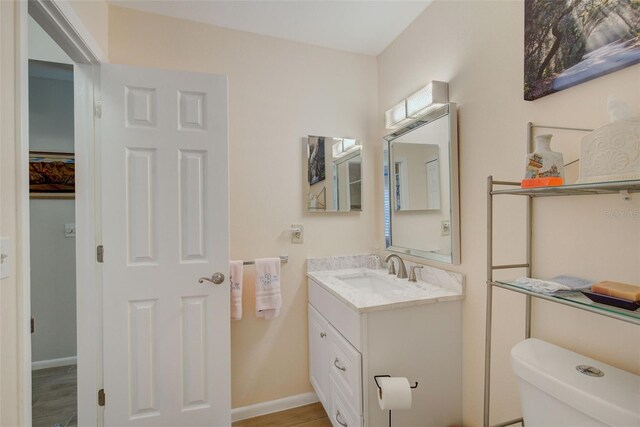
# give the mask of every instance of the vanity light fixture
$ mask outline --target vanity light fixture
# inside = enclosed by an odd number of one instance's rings
[[[340,158],[352,152],[360,149],[360,142],[354,139],[345,139],[340,140],[332,146],[332,155],[334,159]]]
[[[434,110],[443,106],[449,102],[448,95],[448,83],[439,81],[431,81],[429,84],[408,97],[393,107],[389,110],[385,112],[385,125],[387,129],[398,129],[406,124],[427,114]]]
[[[449,102],[448,97],[448,85],[446,82],[436,81],[432,81],[428,85],[414,93],[406,99],[407,109],[407,116],[413,119],[418,118],[444,105]]]

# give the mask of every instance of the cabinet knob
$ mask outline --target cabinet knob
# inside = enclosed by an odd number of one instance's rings
[[[342,371],[346,371],[346,367],[342,366],[339,365],[340,361],[336,356],[334,363],[334,366],[338,369]]]
[[[321,338],[325,338],[326,337],[326,333],[322,332],[320,332],[320,336]]]

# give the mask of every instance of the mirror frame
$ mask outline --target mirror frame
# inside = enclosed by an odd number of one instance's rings
[[[457,265],[461,262],[459,178],[458,136],[457,123],[457,107],[455,103],[449,103],[433,111],[425,116],[415,120],[403,127],[384,137],[383,150],[383,167],[391,164],[391,155],[390,146],[393,141],[409,132],[442,118],[448,116],[449,122],[449,150],[450,216],[451,255],[443,255],[421,250],[394,245],[392,226],[394,214],[393,203],[391,196],[391,172],[386,179],[383,173],[383,191],[389,195],[389,205],[384,207],[386,215],[389,219],[389,233],[388,240],[385,229],[386,251]]]

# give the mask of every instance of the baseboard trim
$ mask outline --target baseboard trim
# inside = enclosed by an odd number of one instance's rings
[[[37,370],[56,367],[65,366],[70,365],[77,364],[77,356],[68,357],[64,358],[54,359],[39,361],[32,362],[32,370]]]
[[[317,402],[319,401],[315,392],[309,392],[275,400],[260,403],[232,409],[231,414],[232,421],[238,421],[259,416],[294,408]]]

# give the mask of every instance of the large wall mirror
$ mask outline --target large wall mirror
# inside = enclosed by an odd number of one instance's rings
[[[459,204],[457,120],[456,104],[450,103],[440,108],[385,137],[384,166],[385,184],[385,233],[387,250],[458,265],[460,261]]]
[[[362,164],[361,145],[359,141],[354,139],[318,136],[309,136],[306,141],[306,180],[305,184],[306,204],[308,212],[349,212],[362,210]]]

